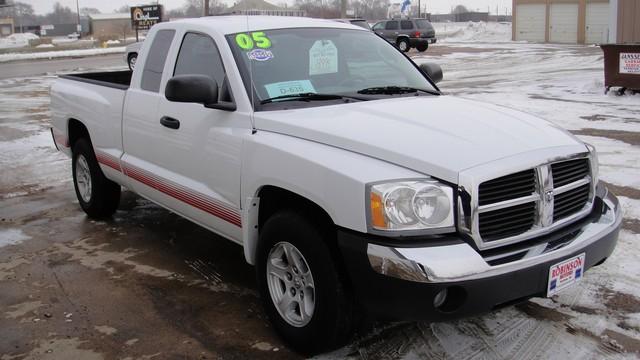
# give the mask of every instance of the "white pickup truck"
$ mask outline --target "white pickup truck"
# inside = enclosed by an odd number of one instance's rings
[[[57,147],[72,158],[73,180],[80,205],[91,218],[108,217],[117,209],[122,186],[242,246],[248,263],[255,265],[259,290],[273,327],[297,350],[312,353],[338,346],[348,339],[362,319],[421,319],[441,321],[489,311],[537,296],[550,296],[580,280],[587,269],[603,262],[614,250],[621,221],[618,201],[599,181],[595,149],[548,122],[509,108],[443,95],[435,84],[443,76],[437,65],[418,65],[376,34],[349,24],[307,18],[249,17],[231,16],[178,21],[154,25],[141,49],[136,70],[61,76],[51,88],[52,132]]]

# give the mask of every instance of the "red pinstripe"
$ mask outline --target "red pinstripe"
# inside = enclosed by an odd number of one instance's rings
[[[96,151],[96,157],[99,163],[124,173],[127,176],[137,181],[157,190],[182,202],[208,213],[234,225],[241,227],[241,218],[237,210],[231,208],[203,194],[196,192],[169,180],[157,176],[144,170],[129,164],[124,163],[120,167],[120,160],[108,154]]]

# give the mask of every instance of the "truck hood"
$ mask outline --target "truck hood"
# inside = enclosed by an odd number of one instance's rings
[[[387,99],[383,100],[288,110],[255,112],[256,129],[289,135],[367,155],[447,181],[457,183],[460,171],[496,160],[527,152],[556,147],[582,145],[580,141],[569,133],[542,119],[511,109],[451,96],[419,96]]]

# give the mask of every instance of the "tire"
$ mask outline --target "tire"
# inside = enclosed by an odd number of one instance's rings
[[[427,50],[429,46],[428,44],[420,44],[416,46],[416,48],[419,52],[423,52]]]
[[[400,50],[404,52],[409,52],[411,48],[410,44],[408,39],[402,38],[403,39],[398,39],[396,45],[398,48]]]
[[[345,290],[344,284],[339,275],[337,266],[326,241],[330,235],[322,231],[322,227],[311,222],[297,212],[285,210],[275,214],[265,222],[260,234],[257,252],[256,272],[259,289],[265,310],[272,324],[281,337],[295,350],[301,353],[310,355],[333,349],[345,344],[352,337],[354,329],[353,302]],[[285,294],[293,295],[293,299],[286,313],[275,304],[279,299],[286,300],[292,297]],[[306,316],[301,316],[303,302]]]
[[[119,204],[121,190],[120,186],[105,177],[97,162],[91,143],[86,139],[79,139],[73,147],[72,168],[74,186],[77,198],[83,211],[91,218],[97,219],[109,217],[115,212]]]
[[[131,53],[130,55],[129,53],[127,60],[129,69],[132,71],[134,70],[136,62],[137,62],[137,53]]]

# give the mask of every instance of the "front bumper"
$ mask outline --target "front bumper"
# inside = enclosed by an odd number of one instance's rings
[[[518,255],[507,254],[503,263],[492,263],[493,254],[482,254],[462,239],[447,239],[417,247],[402,247],[386,244],[381,239],[370,235],[341,230],[338,234],[338,241],[357,299],[374,318],[389,320],[413,320],[422,319],[434,321],[453,319],[485,312],[534,297],[546,295],[549,269],[554,264],[582,253],[586,253],[585,270],[604,261],[612,252],[616,244],[622,218],[618,200],[602,186],[598,186],[594,210],[587,218],[556,232],[520,245],[518,249],[506,249]],[[434,297],[446,288],[448,296],[444,306],[434,307]],[[515,255],[516,261],[509,261]]]

